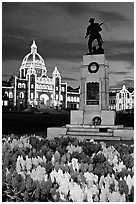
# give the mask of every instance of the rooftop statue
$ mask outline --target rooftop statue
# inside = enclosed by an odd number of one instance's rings
[[[103,50],[102,45],[103,41],[100,33],[102,30],[101,25],[104,23],[98,24],[99,23],[94,23],[95,19],[94,18],[90,18],[90,21],[89,19],[90,24],[87,28],[87,30],[85,38],[89,37],[87,38],[89,38],[88,42],[88,46],[89,52],[88,54],[103,54],[104,52],[104,48]],[[93,42],[96,38],[98,44],[98,48],[97,50],[96,46],[93,46]]]

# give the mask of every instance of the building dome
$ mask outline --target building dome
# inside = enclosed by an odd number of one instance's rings
[[[25,56],[23,60],[20,68],[20,72],[25,69],[25,74],[27,71],[27,70],[33,67],[34,70],[35,68],[36,74],[37,72],[39,77],[42,73],[43,68],[44,70],[46,69],[44,60],[43,59],[37,52],[37,46],[34,40],[31,46],[31,52]]]
[[[43,58],[37,53],[37,47],[35,43],[35,41],[33,41],[33,44],[31,46],[31,52],[25,56],[22,62],[22,65],[26,65],[24,64],[29,63],[27,64],[31,63],[30,64],[35,62],[41,64],[41,65],[45,65]]]

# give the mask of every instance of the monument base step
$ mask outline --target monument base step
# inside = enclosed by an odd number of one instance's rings
[[[98,136],[94,135],[96,136],[92,136],[84,135],[85,136],[81,135],[72,135],[60,134],[60,137],[63,137],[61,136],[66,137],[70,137],[77,138],[79,140],[85,140],[83,139],[88,140],[89,140],[93,139],[94,141],[97,140],[102,140],[100,141],[107,140],[105,141],[111,140],[112,142],[112,140],[116,141],[120,141],[120,137],[116,136],[117,137],[109,136],[99,136],[101,135]]]
[[[94,126],[96,125],[82,124],[66,124],[66,127],[69,128],[80,128],[89,129],[87,128],[95,129],[104,128],[115,129],[119,129],[124,128],[123,125],[98,125]]]
[[[72,135],[79,136],[77,135],[84,136],[103,136],[101,137],[107,136],[105,137],[110,136],[112,137],[113,136],[113,132],[103,132],[89,131],[85,131],[81,130],[83,131],[67,131],[67,135],[71,136]]]
[[[111,126],[113,127],[105,126],[99,126],[93,127],[89,125],[67,125],[63,127],[53,127],[47,128],[47,139],[52,139],[56,137],[67,136],[85,139],[105,140],[134,140],[134,129],[130,128],[122,128],[119,126]]]

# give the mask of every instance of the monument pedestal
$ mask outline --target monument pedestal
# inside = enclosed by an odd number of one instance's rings
[[[95,118],[99,118],[101,126],[102,125],[114,125],[115,121],[115,112],[110,110],[109,109],[109,67],[104,55],[105,54],[100,54],[98,55],[84,55],[83,58],[83,65],[81,69],[81,78],[80,105],[80,109],[77,111],[71,111],[71,124],[86,124],[93,125]]]
[[[105,58],[104,54],[97,55],[83,55],[83,65],[81,69],[81,74],[80,97],[80,106],[79,110],[75,111],[71,111],[70,116],[71,122],[70,120],[70,125],[66,125],[65,127],[59,128],[47,128],[47,138],[52,139],[55,137],[61,137],[61,136],[65,137],[69,136],[72,137],[76,137],[79,139],[83,139],[106,140],[117,140],[126,139],[128,134],[130,135],[129,139],[133,139],[134,130],[130,130],[129,128],[127,132],[122,126],[115,126],[115,111],[109,110],[109,66]]]
[[[93,110],[95,111],[91,110],[86,111],[80,110],[76,110],[78,111],[71,111],[71,115],[70,116],[71,120],[71,124],[84,124],[93,125],[92,122],[94,118],[98,116],[99,117],[101,118],[101,125],[113,126],[115,122],[115,111],[101,110]]]

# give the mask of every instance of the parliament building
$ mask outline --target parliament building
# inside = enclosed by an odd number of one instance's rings
[[[38,54],[37,50],[37,46],[35,42],[35,41],[32,42],[30,53],[25,56],[19,69],[19,76],[15,76],[15,75],[10,78],[8,82],[4,81],[3,80],[2,88],[3,106],[17,107],[21,109],[24,109],[30,107],[28,106],[40,108],[49,107],[68,108],[77,109],[79,106],[79,94],[80,96],[79,90],[76,89],[76,93],[75,94],[75,89],[70,88],[72,87],[67,87],[67,82],[62,82],[60,73],[57,68],[58,67],[55,67],[53,72],[52,73],[52,77],[48,77],[46,68],[45,63],[42,57]],[[68,102],[67,100],[68,97]]]

